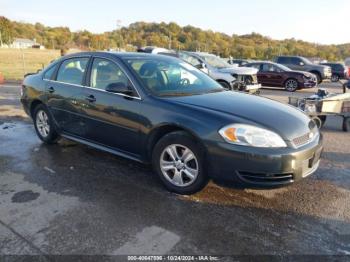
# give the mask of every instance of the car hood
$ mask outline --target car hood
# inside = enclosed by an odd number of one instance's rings
[[[234,119],[243,119],[245,123],[255,124],[259,126],[264,127],[277,133],[285,139],[290,141],[297,137],[307,134],[310,130],[310,119],[305,114],[294,107],[277,102],[273,100],[243,93],[230,91],[224,91],[226,92],[212,93],[200,95],[176,97],[169,98],[169,100],[176,103],[185,104],[193,107],[205,109],[215,112],[231,116],[233,116],[232,123],[236,123]],[[231,124],[229,123],[225,123],[224,125]]]
[[[227,67],[229,68],[224,68],[218,69],[219,72],[226,73],[241,75],[253,75],[257,74],[258,70],[259,69],[247,67]]]

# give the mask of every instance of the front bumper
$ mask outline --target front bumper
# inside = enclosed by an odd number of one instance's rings
[[[324,72],[322,78],[325,79],[331,79],[332,75],[332,72]]]
[[[312,80],[308,81],[306,81],[301,84],[301,88],[312,88],[316,86],[317,86],[317,80],[314,81]]]
[[[232,145],[224,142],[209,146],[209,176],[213,178],[228,180],[239,180],[246,184],[254,186],[281,186],[291,184],[308,176],[315,172],[318,168],[320,161],[321,154],[323,150],[323,140],[321,135],[318,139],[300,148],[266,149]]]

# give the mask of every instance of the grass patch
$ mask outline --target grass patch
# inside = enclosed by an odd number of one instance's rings
[[[27,49],[0,49],[0,72],[4,75],[5,79],[10,80],[18,80],[23,79],[24,74],[29,73],[35,72],[40,69],[48,65],[51,61],[56,59],[60,57],[60,50],[49,50]]]

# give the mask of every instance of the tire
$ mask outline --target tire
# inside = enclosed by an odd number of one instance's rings
[[[295,92],[298,88],[299,84],[298,86],[298,81],[296,79],[290,78],[291,79],[287,79],[284,84],[286,91],[291,92]]]
[[[340,78],[339,75],[335,74],[334,73],[331,77],[331,81],[334,82],[339,82]]]
[[[321,76],[320,73],[316,72],[310,72],[312,73],[316,76],[317,82],[317,84],[321,84],[323,81]]]
[[[178,194],[187,195],[196,193],[205,187],[209,181],[204,164],[205,157],[200,145],[194,141],[194,139],[185,132],[180,131],[176,132],[173,132],[166,135],[158,141],[153,150],[152,161],[153,168],[166,188],[170,191]]]
[[[34,110],[33,117],[34,125],[36,132],[38,136],[44,143],[49,144],[53,144],[57,142],[60,137],[56,130],[53,119],[47,108],[43,104],[39,104]]]
[[[326,115],[323,115],[318,117],[321,121],[321,126],[322,128],[325,124],[327,119],[327,116]]]
[[[229,90],[233,90],[232,89],[229,83],[228,83],[224,81],[218,81],[219,84],[223,87]]]
[[[318,117],[313,117],[312,119],[315,123],[318,128],[321,129],[323,125],[322,120]]]
[[[343,124],[343,131],[346,132],[350,132],[350,117],[344,117]]]

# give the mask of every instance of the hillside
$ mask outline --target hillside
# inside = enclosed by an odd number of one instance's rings
[[[47,48],[52,49],[75,47],[82,49],[97,50],[112,48],[124,48],[134,46],[154,45],[162,47],[171,47],[175,49],[198,50],[211,52],[226,57],[230,56],[238,58],[269,59],[279,54],[290,55],[301,55],[311,57],[318,57],[330,60],[341,60],[350,56],[350,44],[340,45],[319,45],[298,40],[292,39],[287,39],[282,41],[274,40],[256,33],[245,35],[234,35],[230,36],[225,34],[211,31],[205,31],[192,26],[181,27],[175,23],[153,23],[137,22],[130,25],[114,31],[101,34],[94,34],[87,31],[71,32],[68,27],[48,27],[39,23],[33,24],[11,21],[4,17],[0,17],[0,29],[2,41],[4,44],[11,42],[14,37],[35,39]]]

